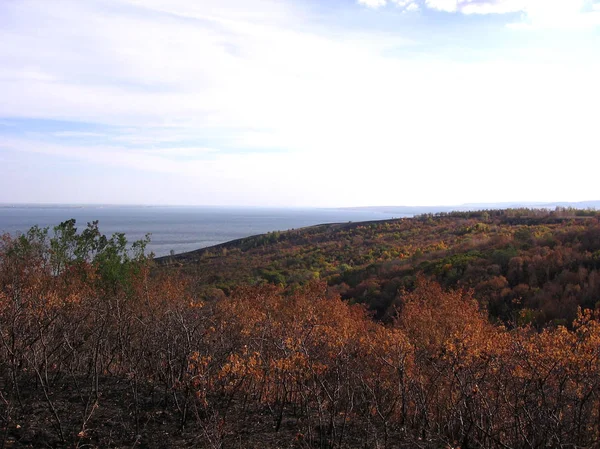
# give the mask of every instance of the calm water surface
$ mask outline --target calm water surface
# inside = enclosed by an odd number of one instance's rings
[[[79,228],[85,227],[87,222],[99,220],[100,231],[108,236],[116,232],[124,232],[130,242],[143,238],[147,233],[151,233],[151,243],[148,248],[158,256],[167,255],[172,250],[176,253],[186,252],[240,238],[272,231],[294,229],[317,224],[356,221],[380,220],[399,217],[382,212],[336,209],[281,209],[259,208],[201,207],[89,206],[0,206],[0,233],[8,232],[14,234],[26,231],[34,225],[53,227],[61,222],[72,218],[76,219]]]

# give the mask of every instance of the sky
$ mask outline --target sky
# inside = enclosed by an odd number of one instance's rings
[[[597,177],[600,155],[600,0],[0,0],[0,203],[72,203],[327,207],[395,205],[448,205],[516,201],[579,201],[600,199]]]

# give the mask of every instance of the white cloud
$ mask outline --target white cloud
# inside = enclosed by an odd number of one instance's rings
[[[467,65],[426,64],[415,68],[400,61],[371,60],[372,75],[367,71],[340,81],[339,91],[317,90],[306,104],[293,99],[290,107],[298,110],[278,109],[270,115],[277,130],[236,136],[241,149],[285,145],[287,152],[264,154],[251,151],[235,154],[204,148],[144,148],[132,150],[126,146],[84,146],[71,143],[52,144],[29,138],[0,140],[0,147],[15,152],[35,153],[75,159],[100,166],[125,168],[158,177],[178,175],[179,183],[164,185],[164,192],[171,192],[171,198],[183,198],[186,191],[196,192],[196,203],[225,202],[239,203],[242,197],[277,205],[340,205],[409,203],[450,204],[459,201],[483,201],[521,199],[526,191],[535,200],[563,198],[566,193],[595,191],[593,171],[600,161],[596,147],[594,106],[600,99],[600,91],[590,88],[600,74],[599,67],[583,75],[575,68],[500,63]],[[354,92],[359,78],[378,81],[363,92]],[[275,120],[278,114],[285,114],[290,120]],[[228,192],[226,199],[215,192]]]
[[[361,4],[370,7],[378,8],[391,3],[407,11],[413,11],[423,7],[441,12],[484,15],[493,14],[523,13],[523,21],[510,25],[527,28],[576,28],[596,26],[600,25],[600,4],[591,0],[421,0],[421,4],[415,0],[357,0]]]
[[[214,148],[198,147],[168,147],[166,148],[156,148],[137,150],[131,152],[134,153],[144,155],[144,154],[151,155],[157,155],[169,158],[176,157],[184,157],[192,160],[195,159],[203,159],[204,155],[218,153],[220,150]]]
[[[533,0],[526,5],[524,10],[526,14],[526,20],[514,25],[531,28],[560,28],[571,29],[595,27],[600,25],[600,12],[594,9],[595,5],[591,4],[590,0]]]
[[[56,132],[53,132],[52,135],[56,137],[71,137],[75,138],[88,137],[107,137],[107,134],[103,133],[90,132],[70,131],[60,131]]]
[[[405,7],[405,11],[410,12],[415,12],[420,10],[420,8],[418,4],[416,2],[412,1],[413,2],[409,2]]]
[[[391,0],[397,7],[402,8],[406,11],[408,12],[417,11],[420,9],[418,4],[417,4],[415,0]]]
[[[378,8],[386,5],[387,4],[387,0],[358,0],[358,3],[365,6],[372,8]]]
[[[359,4],[371,8],[377,9],[385,6],[389,3],[393,4],[398,7],[406,11],[418,11],[420,8],[416,0],[357,0]]]
[[[72,161],[112,173],[121,168],[135,178],[151,178],[162,184],[161,194],[172,202],[221,203],[288,205],[431,204],[523,199],[523,192],[531,192],[533,200],[564,198],[567,191],[573,200],[579,192],[595,191],[594,170],[598,163],[593,107],[600,102],[600,68],[584,57],[571,67],[558,61],[548,65],[507,61],[456,63],[438,54],[416,58],[388,57],[388,49],[412,49],[415,44],[397,33],[358,33],[347,29],[313,28],[304,11],[282,1],[272,10],[266,0],[211,0],[211,4],[179,0],[149,0],[132,6],[116,0],[49,2],[31,0],[0,3],[0,14],[10,18],[0,32],[0,117],[30,118],[94,122],[107,137],[100,145],[86,145],[76,140],[78,130],[56,130],[51,144],[43,135],[0,136],[0,149],[26,161],[32,154]],[[520,171],[519,181],[509,182]]]
[[[426,0],[425,5],[429,8],[441,11],[450,12],[456,12],[459,7],[459,0]]]

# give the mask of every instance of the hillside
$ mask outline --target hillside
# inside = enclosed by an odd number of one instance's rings
[[[334,224],[253,237],[180,256],[156,260],[145,254],[145,240],[129,245],[124,235],[102,236],[95,221],[79,232],[73,219],[58,225],[50,237],[48,230],[35,227],[21,236],[0,237],[0,448],[169,448],[354,449],[374,447],[388,449],[599,447],[600,432],[600,311],[596,310],[600,228],[596,212],[565,210],[548,211],[507,210],[495,212],[461,213],[381,222]]]
[[[188,253],[156,259],[159,265],[170,270],[182,271],[192,278],[199,291],[207,298],[227,294],[236,286],[269,283],[286,286],[302,285],[316,279],[326,281],[330,289],[352,303],[365,303],[381,318],[390,318],[404,290],[411,290],[417,275],[421,273],[438,281],[445,287],[472,288],[476,297],[492,318],[511,324],[530,322],[540,326],[549,323],[569,323],[575,318],[578,307],[595,308],[600,296],[600,215],[593,211],[558,208],[552,211],[532,209],[517,209],[446,213],[393,220],[358,223],[328,224],[284,232],[277,232],[251,237]]]

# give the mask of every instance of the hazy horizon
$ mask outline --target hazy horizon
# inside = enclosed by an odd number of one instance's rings
[[[410,205],[396,204],[378,205],[338,206],[267,206],[251,204],[245,205],[236,205],[216,204],[212,205],[204,204],[186,204],[130,203],[28,203],[25,202],[19,203],[0,202],[0,208],[13,207],[54,207],[61,208],[110,207],[125,208],[130,207],[134,208],[138,207],[142,208],[146,207],[181,208],[212,208],[216,209],[221,208],[238,209],[387,209],[385,208],[432,209],[438,208],[445,209],[455,207],[490,207],[533,206],[541,207],[546,206],[562,205],[590,207],[586,205],[600,206],[600,200],[587,200],[574,202],[566,201],[515,201],[476,203],[448,204],[447,205],[439,204],[423,205],[425,204]]]

